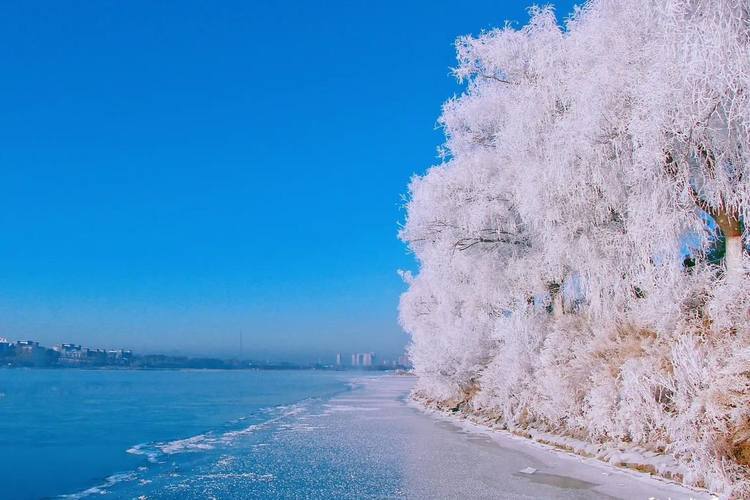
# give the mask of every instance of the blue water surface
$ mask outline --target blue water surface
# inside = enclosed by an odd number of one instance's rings
[[[327,398],[348,389],[347,377],[339,373],[314,371],[124,371],[59,369],[0,369],[0,466],[3,476],[0,492],[3,499],[34,499],[71,495],[77,497],[117,492],[119,483],[137,482],[142,490],[156,490],[148,487],[150,471],[179,466],[179,459],[195,461],[199,457],[211,457],[260,424],[278,419],[295,411],[294,403]],[[254,479],[261,482],[265,479],[260,476]]]

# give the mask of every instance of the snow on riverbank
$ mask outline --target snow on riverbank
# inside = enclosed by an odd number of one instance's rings
[[[534,434],[532,440],[472,422],[463,415],[431,409],[407,396],[414,382],[414,378],[393,376],[360,381],[365,387],[365,393],[376,397],[383,394],[400,395],[406,407],[419,412],[416,416],[422,415],[429,416],[433,422],[432,452],[427,454],[425,468],[443,468],[441,462],[450,461],[461,475],[464,482],[472,482],[480,475],[486,483],[484,493],[512,498],[516,493],[528,498],[593,498],[609,497],[633,499],[704,499],[717,498],[708,492],[687,488],[673,482],[641,472],[612,466],[599,460],[570,453],[538,442],[545,439],[552,443],[552,437],[541,433]],[[448,453],[472,457],[469,461],[453,460],[443,454],[446,444],[454,448]],[[649,457],[656,468],[670,464],[662,457]],[[578,444],[568,441],[571,450],[578,450]],[[629,455],[623,454],[622,460],[630,460]],[[448,476],[440,476],[442,481],[449,481]],[[526,480],[519,485],[519,478]],[[541,489],[542,485],[553,489]],[[388,409],[395,414],[395,409]]]

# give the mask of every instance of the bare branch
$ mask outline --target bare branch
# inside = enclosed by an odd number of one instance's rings
[[[486,79],[490,79],[501,83],[512,85],[518,85],[518,83],[509,81],[498,77],[493,75],[481,74],[480,76]]]

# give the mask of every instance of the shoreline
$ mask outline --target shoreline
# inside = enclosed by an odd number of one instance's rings
[[[308,366],[282,367],[265,367],[261,366],[243,367],[210,368],[190,367],[142,367],[138,366],[134,367],[128,366],[16,366],[0,365],[0,370],[53,371],[131,371],[135,372],[144,371],[189,371],[208,372],[263,371],[275,372],[284,371],[314,371],[371,375],[383,374],[400,375],[399,369],[389,368],[375,368],[371,369],[361,368],[351,368],[343,369]]]
[[[450,423],[468,433],[485,435],[498,445],[504,447],[533,449],[607,471],[621,473],[641,482],[653,482],[676,489],[676,493],[688,492],[695,495],[689,498],[719,499],[718,495],[706,489],[685,484],[669,476],[676,473],[660,474],[658,466],[675,460],[668,455],[653,454],[649,457],[643,457],[638,450],[614,450],[605,446],[599,446],[570,437],[557,435],[531,429],[516,432],[506,429],[494,427],[480,415],[459,410],[453,411],[442,409],[410,393],[405,400],[406,405],[433,419]],[[590,452],[594,447],[604,451],[598,454]],[[627,459],[627,462],[618,462],[618,458]],[[644,458],[641,463],[638,458]]]

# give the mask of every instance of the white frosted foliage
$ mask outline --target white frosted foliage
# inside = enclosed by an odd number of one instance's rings
[[[442,162],[411,181],[402,237],[420,263],[418,275],[404,274],[410,288],[401,299],[400,318],[412,338],[410,352],[419,380],[417,394],[447,406],[485,413],[509,428],[531,428],[600,443],[639,447],[676,457],[684,481],[735,496],[750,495],[750,327],[745,220],[750,216],[750,9],[743,1],[604,0],[588,2],[561,26],[551,8],[533,9],[530,24],[520,29],[506,27],[458,39],[456,77],[466,85],[465,93],[444,103],[441,121],[446,136]]]

